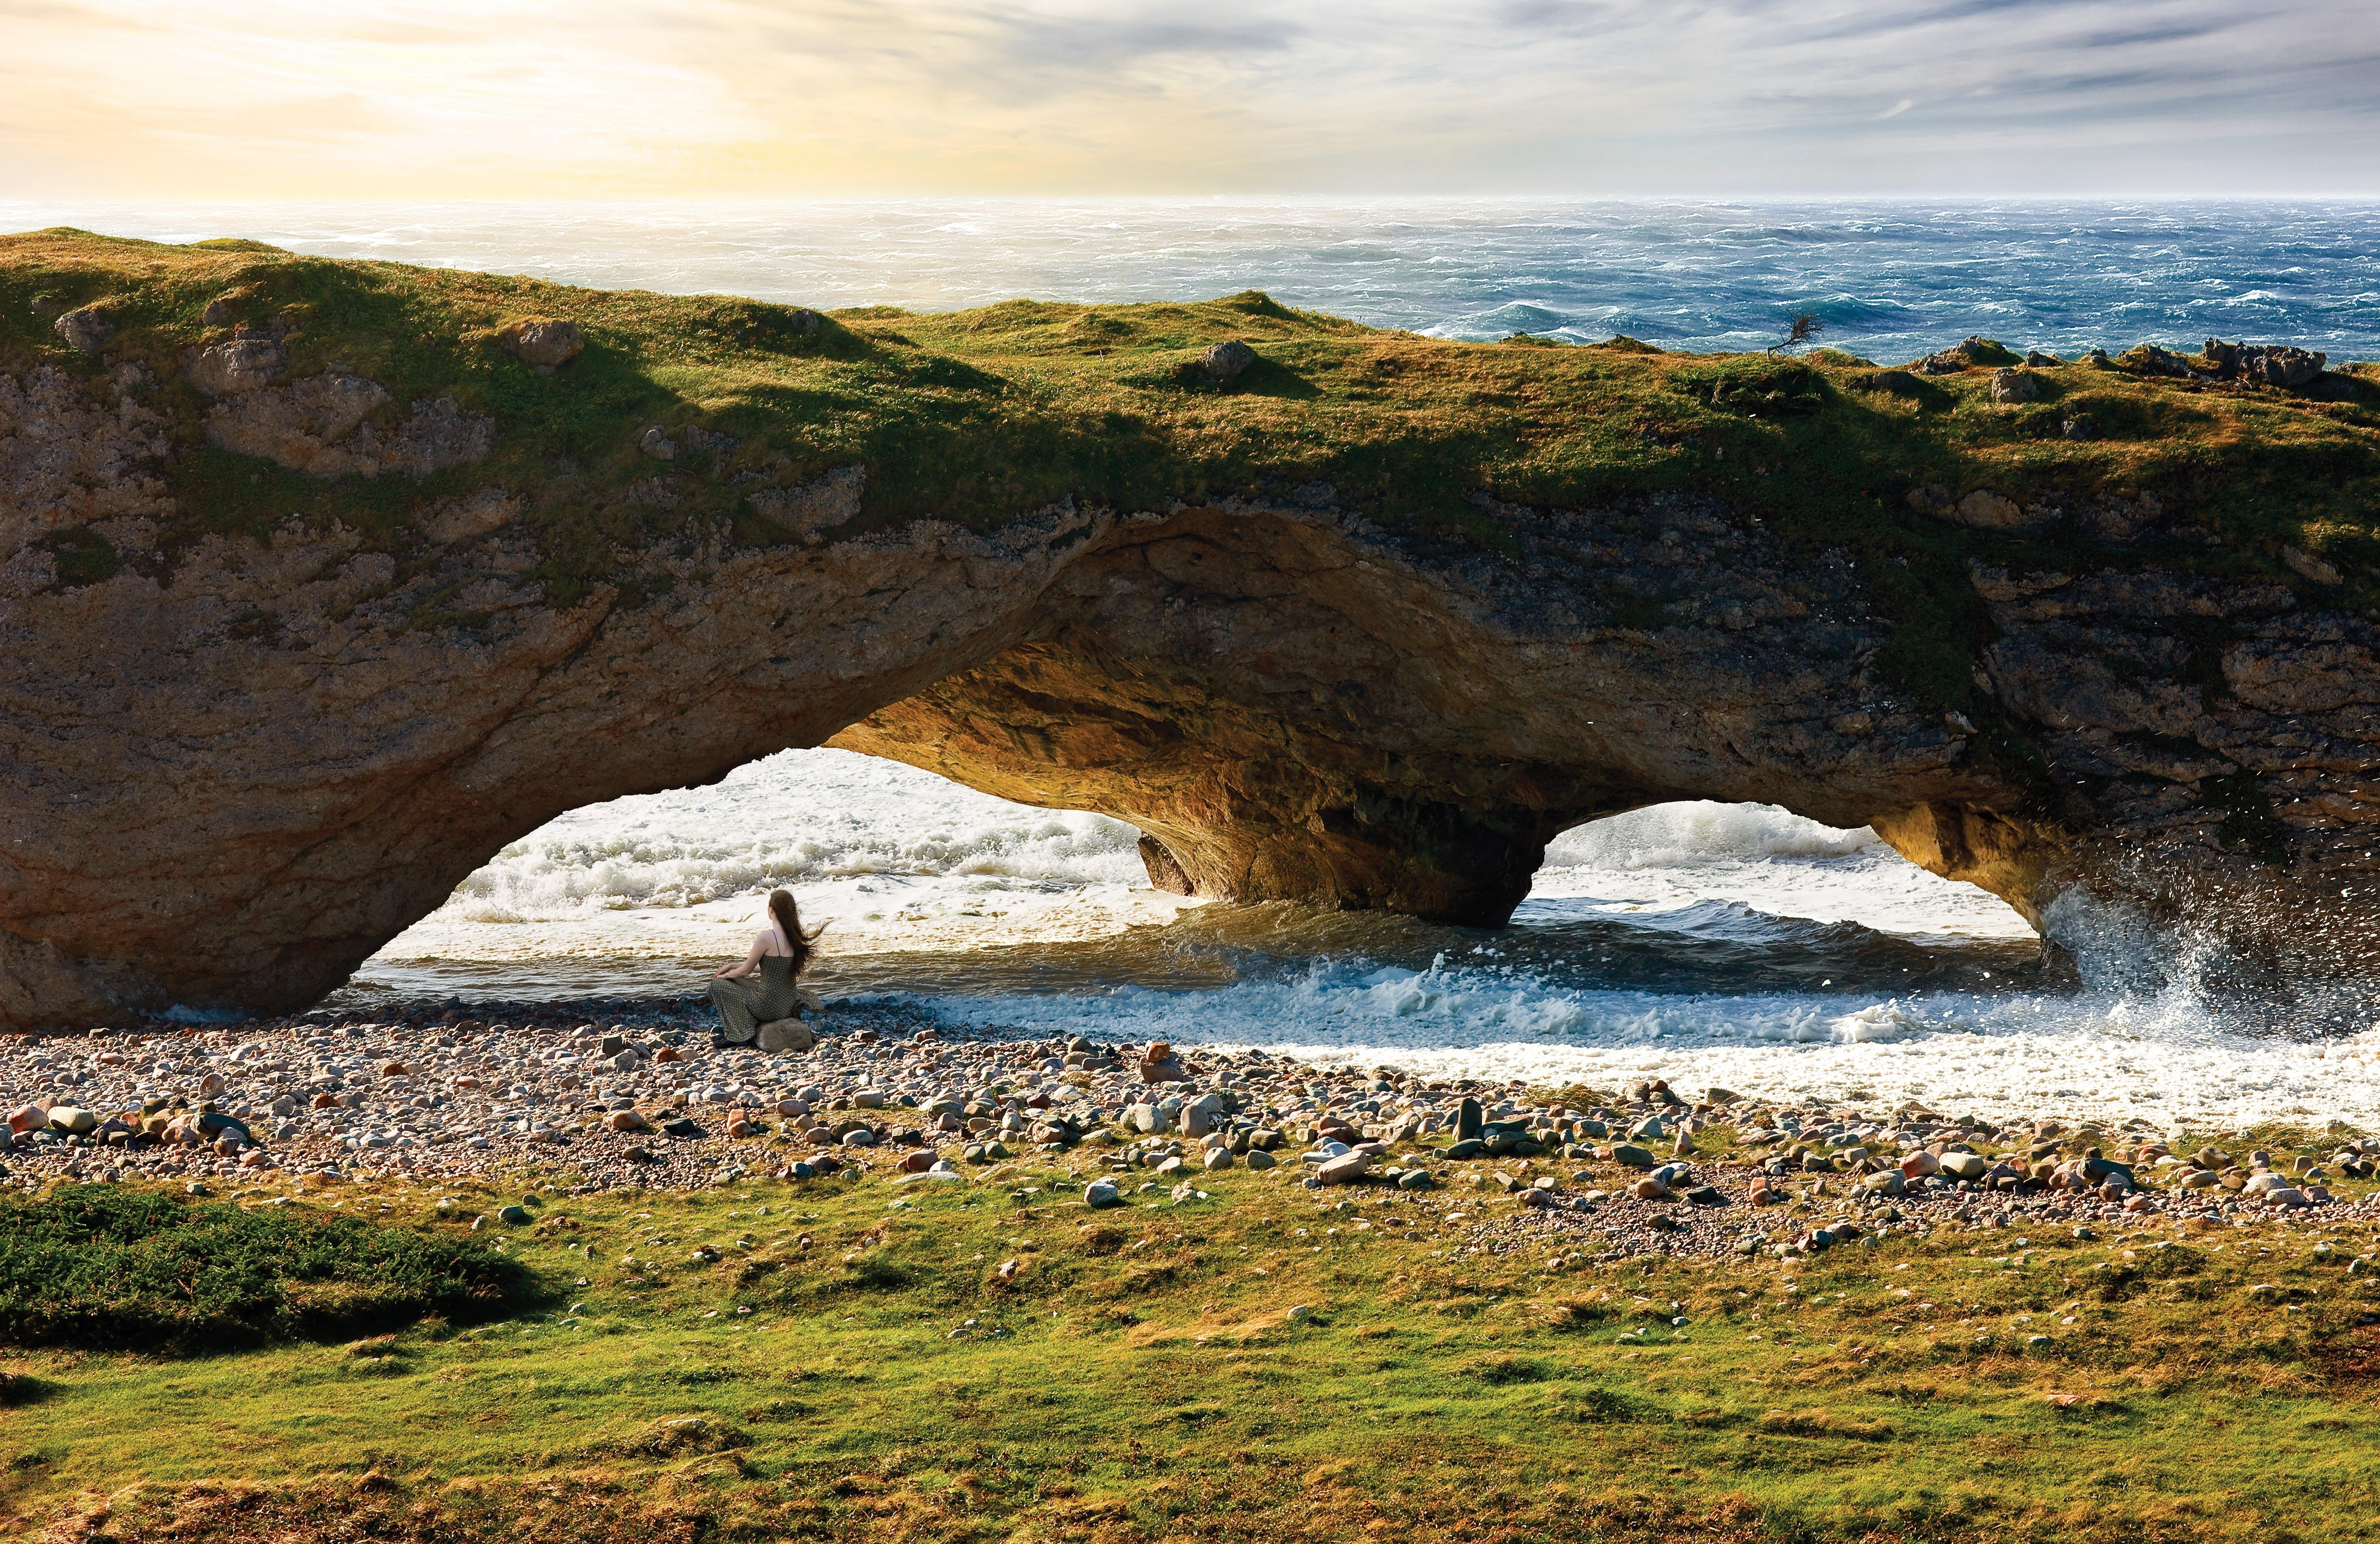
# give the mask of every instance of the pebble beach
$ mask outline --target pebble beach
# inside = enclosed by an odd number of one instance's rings
[[[1445,1238],[1451,1249],[1552,1250],[1558,1267],[1647,1256],[1803,1255],[1888,1234],[1955,1229],[2038,1231],[2216,1226],[2258,1219],[2368,1233],[2380,1225],[2380,1198],[2365,1185],[2380,1149],[2340,1129],[2286,1148],[2158,1131],[2145,1122],[1998,1122],[1924,1108],[1761,1102],[1645,1077],[1617,1088],[1548,1088],[1311,1064],[1270,1052],[1033,1039],[938,1026],[920,1009],[898,1003],[837,1004],[807,1053],[719,1048],[690,1004],[602,1003],[407,1009],[363,1018],[324,1012],[226,1027],[115,1029],[0,1040],[0,1100],[10,1111],[5,1184],[26,1190],[58,1183],[174,1182],[199,1195],[374,1180],[512,1183],[529,1175],[574,1193],[795,1182],[1002,1187],[1027,1200],[1105,1207],[1201,1204],[1207,1173],[1239,1166],[1371,1209],[1355,1226]]]

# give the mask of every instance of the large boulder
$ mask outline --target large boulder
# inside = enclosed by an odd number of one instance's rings
[[[1982,1179],[1990,1168],[1988,1161],[1974,1153],[1954,1151],[1942,1154],[1938,1161],[1938,1172],[1954,1179],[1971,1181]]]
[[[1257,356],[1253,348],[1239,340],[1229,340],[1212,345],[1204,354],[1201,363],[1207,374],[1217,381],[1227,381],[1238,377],[1257,361]]]
[[[184,375],[196,389],[212,397],[225,397],[264,387],[281,375],[287,364],[285,348],[281,342],[263,336],[228,338],[193,350],[185,361]]]
[[[503,346],[525,363],[548,371],[573,361],[584,351],[584,341],[579,329],[574,322],[545,317],[518,318],[501,330],[498,336]]]
[[[56,336],[72,347],[83,353],[97,353],[114,331],[112,321],[106,308],[93,305],[69,310],[55,319],[53,329]]]
[[[1353,1184],[1366,1178],[1372,1155],[1359,1150],[1325,1161],[1317,1167],[1316,1177],[1324,1185]]]
[[[816,1035],[798,1016],[762,1023],[758,1027],[755,1041],[757,1048],[763,1052],[783,1053],[809,1052],[816,1046]]]
[[[2004,368],[1994,371],[1988,388],[1993,401],[2003,404],[2021,404],[2037,400],[2041,395],[2040,380],[2029,370]]]

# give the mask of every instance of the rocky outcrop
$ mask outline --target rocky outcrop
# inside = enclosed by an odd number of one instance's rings
[[[2206,340],[2202,356],[2214,373],[2224,378],[2239,377],[2285,388],[2298,388],[2313,383],[2325,371],[2327,361],[2326,354],[2289,346],[2252,346],[2228,344],[2211,338]]]
[[[244,332],[189,351],[184,359],[183,379],[214,401],[203,425],[208,443],[223,450],[259,457],[322,478],[400,472],[418,478],[483,459],[492,443],[493,426],[490,419],[463,412],[451,395],[412,403],[410,418],[384,432],[370,420],[391,398],[382,385],[339,365],[285,382],[289,356],[277,331],[250,335]],[[579,345],[575,327],[565,336],[547,325],[507,341],[542,357],[574,357]]]
[[[192,350],[185,362],[184,376],[195,389],[211,397],[224,397],[267,386],[286,369],[286,353],[280,339],[265,336],[235,336]]]
[[[1948,487],[1938,484],[1911,489],[1906,501],[1913,510],[1961,526],[1983,529],[2018,529],[2046,525],[2056,519],[2060,512],[2053,506],[2040,506],[2031,509],[1991,489],[1976,489],[1953,501]]]
[[[493,438],[491,421],[464,413],[451,397],[414,402],[410,417],[385,435],[365,420],[389,399],[385,390],[371,381],[345,371],[328,371],[286,384],[246,391],[213,407],[206,421],[207,441],[220,449],[257,456],[322,478],[398,472],[419,477],[483,459]]]
[[[757,489],[749,497],[752,506],[761,517],[813,545],[822,531],[848,524],[859,517],[866,481],[865,468],[850,467],[833,469],[814,482],[787,488]]]
[[[1961,343],[1912,362],[1908,369],[1920,374],[1955,374],[1978,366],[2011,366],[2019,362],[2019,356],[1998,342],[1976,335],[1972,335]]]
[[[2032,402],[2040,399],[2041,390],[2038,377],[2027,370],[2005,368],[1994,371],[1989,388],[1992,400],[1998,403],[2010,405]]]
[[[1245,472],[1244,426],[1284,443],[1320,430],[1312,357],[1267,345],[1219,375],[1208,333],[1131,376],[1158,406],[1142,420],[1109,404],[1075,421],[1059,394],[803,313],[703,312],[700,348],[746,327],[761,351],[825,362],[722,430],[602,375],[613,348],[554,372],[491,320],[474,337],[520,391],[613,392],[610,419],[570,396],[571,441],[461,405],[429,376],[350,368],[291,321],[191,343],[197,300],[182,320],[128,322],[111,338],[170,337],[137,359],[62,350],[0,372],[0,1024],[45,1027],[173,1008],[288,1010],[333,987],[501,846],[572,807],[710,779],[780,748],[832,743],[925,766],[999,795],[1131,820],[1156,884],[1230,900],[1292,899],[1495,925],[1523,895],[1549,836],[1585,820],[1669,798],[1762,799],[1840,826],[1866,822],[1926,868],[1983,886],[2055,931],[2079,894],[2197,930],[2220,968],[2287,1018],[2303,984],[2372,981],[2380,947],[2364,833],[2380,814],[2380,631],[2330,557],[2192,564],[2221,540],[2185,492],[1912,477],[1806,518],[1764,505],[1779,416],[1807,425],[1848,409],[1812,370],[1792,387],[1705,379],[1694,360],[1574,351],[1597,371],[1655,370],[1621,456],[1701,456],[1709,478],[1574,479],[1580,496],[1499,497],[1472,477],[1423,520],[1388,491],[1477,451],[1484,433],[1403,463],[1366,441],[1346,457],[1372,491]],[[1349,394],[1488,355],[1412,339],[1377,347],[1339,324]],[[1105,494],[981,506],[1038,460],[1084,446]],[[871,457],[818,458],[849,415],[895,419],[939,392],[959,407]],[[753,422],[864,377],[792,452],[755,448]],[[1107,349],[1111,337],[1020,303],[968,325],[1050,329],[1051,350]],[[1159,440],[1148,421],[1213,403],[1204,442]],[[1232,318],[1288,316],[1254,296]],[[1648,419],[1692,412],[1692,436]]]
[[[58,316],[53,325],[56,335],[70,346],[86,354],[98,353],[114,328],[105,307],[85,306]]]

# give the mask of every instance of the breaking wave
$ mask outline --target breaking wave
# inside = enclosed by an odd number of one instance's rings
[[[1035,809],[971,791],[914,768],[837,749],[785,751],[738,769],[718,785],[628,797],[567,814],[506,848],[463,881],[446,909],[454,918],[493,924],[549,920],[590,911],[687,907],[789,886],[868,875],[989,876],[1059,886],[1140,881],[1135,828],[1092,813]]]
[[[1864,827],[1849,830],[1829,827],[1772,805],[1681,800],[1602,819],[1567,831],[1548,845],[1545,863],[1549,867],[1588,866],[1609,869],[1670,867],[1721,860],[1776,857],[1843,857],[1883,848],[1875,832]]]

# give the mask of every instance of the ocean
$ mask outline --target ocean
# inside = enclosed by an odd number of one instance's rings
[[[2107,202],[1964,201],[1710,201],[1514,200],[1180,199],[668,204],[66,204],[0,201],[0,229],[64,225],[164,241],[241,235],[311,254],[516,273],[602,287],[728,293],[821,308],[886,304],[930,311],[1026,297],[1093,302],[1203,298],[1259,287],[1283,303],[1454,338],[1488,339],[1524,330],[1587,342],[1622,333],[1676,349],[1766,347],[1803,310],[1827,322],[1826,341],[1884,362],[1900,362],[1975,334],[2060,353],[2147,342],[2195,347],[2205,339],[2299,343],[2342,359],[2380,356],[2380,203],[2350,201]]]
[[[2078,905],[2048,918],[2081,978],[2045,969],[2035,931],[1996,898],[1917,870],[1874,839],[1759,805],[1670,804],[1592,823],[1557,840],[1512,927],[1489,932],[1287,906],[1207,906],[1148,889],[1128,826],[1096,815],[1014,806],[909,768],[834,749],[786,749],[706,788],[659,793],[571,812],[492,857],[440,908],[367,961],[332,1004],[358,1010],[396,999],[685,998],[748,945],[766,890],[783,884],[827,928],[817,981],[829,995],[901,996],[956,1027],[1189,1044],[1256,1044],[1326,1061],[1603,1087],[1643,1076],[1775,1098],[1853,1099],[2006,1118],[2046,1110],[2204,1130],[2272,1120],[2380,1122],[2380,1030],[2325,1039],[2242,1031],[2213,1017],[2192,988],[2192,943]],[[62,224],[168,241],[243,235],[309,253],[517,272],[580,285],[735,294],[816,306],[961,307],[1019,296],[1091,301],[1199,298],[1259,287],[1284,303],[1458,339],[1532,332],[1586,341],[1623,333],[1676,349],[1766,346],[1805,310],[1827,322],[1826,343],[1897,363],[1976,333],[2053,352],[2224,339],[2299,343],[2343,359],[2380,356],[2380,204],[2335,202],[2112,203],[1179,200],[1158,202],[939,201],[829,204],[0,206],[7,229]]]

